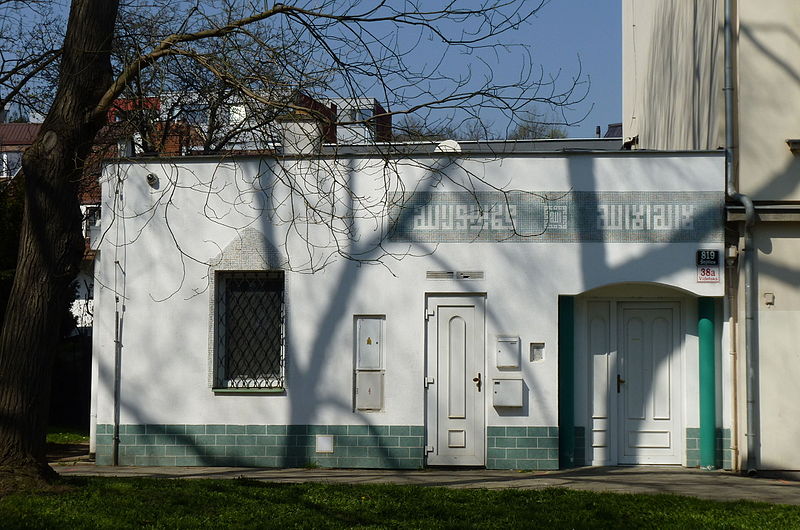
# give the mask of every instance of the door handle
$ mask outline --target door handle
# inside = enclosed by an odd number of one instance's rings
[[[481,378],[481,374],[482,373],[478,372],[477,377],[473,378],[473,382],[475,382],[479,393],[480,391],[481,393],[481,387],[482,383]]]
[[[617,393],[620,393],[621,389],[621,384],[625,384],[625,380],[621,378],[620,374],[617,374],[617,378],[616,382],[617,386]]]

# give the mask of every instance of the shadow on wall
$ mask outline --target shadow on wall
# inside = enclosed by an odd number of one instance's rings
[[[325,377],[338,361],[333,354],[331,337],[339,333],[351,333],[353,316],[341,312],[359,292],[364,268],[349,265],[325,271],[327,283],[336,288],[320,302],[320,322],[315,335],[309,339],[309,355],[302,365],[287,357],[287,385],[290,389],[298,382],[302,382],[304,400],[288,399],[287,426],[239,425],[147,425],[146,412],[135,409],[135,396],[156,391],[163,394],[162,403],[178,402],[182,399],[181,385],[167,379],[167,374],[152,373],[149,381],[125,379],[122,390],[123,423],[136,423],[122,433],[123,456],[153,458],[147,462],[184,462],[176,465],[303,465],[316,462],[329,466],[330,461],[314,455],[313,441],[316,434],[333,434],[350,437],[355,444],[353,454],[361,455],[358,443],[362,441],[372,443],[374,458],[389,461],[413,455],[422,463],[422,433],[404,426],[362,425],[373,421],[375,417],[353,414],[351,401],[340,392],[329,392]],[[674,260],[673,251],[666,245],[657,245],[643,255],[618,265],[610,265],[605,244],[581,244],[581,273],[584,278],[596,278],[600,275],[610,278],[635,277],[638,272],[656,262]],[[381,250],[385,234],[378,231],[347,239],[347,247],[340,250],[344,255],[370,257]],[[571,156],[568,163],[572,187],[587,188],[584,179],[592,179],[592,190],[598,187],[593,159],[587,157]],[[327,409],[352,415],[353,422],[361,425],[333,426],[309,425],[309,420],[317,416],[314,405],[321,402]],[[267,242],[277,238],[273,221],[266,212],[271,211],[269,194],[259,192],[256,210],[263,213],[258,221]],[[456,178],[458,164],[432,171],[415,191],[428,196],[441,178]],[[445,271],[460,268],[448,262],[442,251],[431,255],[426,245],[418,245],[413,250],[420,249]],[[396,432],[414,447],[391,447],[380,442],[381,436],[392,435],[394,427],[406,427]],[[545,388],[532,385],[531,403],[543,402]],[[497,314],[487,309],[488,328],[500,329]],[[113,374],[108,373],[108,366],[102,365],[100,379],[108,384],[113,383]],[[351,184],[356,178],[358,169],[351,165],[343,176]],[[518,261],[510,264],[524,278],[528,264]],[[152,351],[153,363],[177,353]],[[337,460],[335,464],[342,467],[356,467],[351,460]],[[512,260],[511,243],[498,249]],[[288,351],[296,346],[297,336],[287,336]],[[168,254],[149,248],[164,264]],[[272,396],[260,396],[267,407]],[[335,458],[351,458],[349,447],[347,454]],[[413,218],[409,215],[401,221],[410,223]],[[107,437],[109,432],[99,432],[99,436]],[[354,164],[353,159],[338,162]],[[353,204],[346,204],[345,209],[353,209]],[[554,416],[550,424],[554,425],[558,420]],[[158,326],[148,320],[147,325]],[[339,430],[346,426],[346,434]],[[330,432],[331,427],[340,432]]]
[[[800,89],[800,74],[797,57],[800,52],[800,39],[794,26],[788,21],[780,24],[741,23],[739,34],[739,75],[740,99],[746,101],[746,105],[740,105],[738,117],[739,123],[740,175],[741,191],[756,200],[798,200],[800,196],[800,158],[791,153],[785,142],[786,138],[797,138],[800,133],[800,119],[797,100]]]
[[[182,397],[181,385],[167,379],[167,374],[152,370],[147,381],[133,377],[123,378],[120,391],[120,462],[124,464],[161,465],[242,465],[266,467],[321,465],[328,467],[421,467],[424,447],[422,426],[394,425],[374,425],[371,416],[353,413],[351,401],[325,383],[333,364],[340,364],[341,356],[333,355],[330,337],[352,328],[352,317],[341,311],[357,293],[363,269],[352,264],[325,272],[338,275],[328,281],[335,289],[320,302],[320,320],[310,346],[310,354],[301,365],[290,353],[299,343],[287,325],[286,381],[292,400],[284,396],[236,396],[236,399],[285,400],[288,410],[287,425],[148,425],[148,413],[137,404],[136,396],[158,392],[161,403],[180,402]],[[270,193],[276,171],[274,167],[261,168],[260,193],[254,194],[254,210],[262,213],[258,221],[266,242],[282,239],[275,232]],[[366,260],[380,253],[385,234],[377,231],[368,237],[347,239],[347,248],[338,249],[342,255],[359,256]],[[98,425],[98,463],[110,464],[113,439],[113,425]],[[310,425],[308,421],[318,415],[320,403],[327,410],[351,415],[353,425]],[[317,434],[332,434],[338,437],[336,453],[329,455],[315,454],[315,439]],[[113,396],[113,364],[100,363],[99,383],[106,386],[104,395]],[[433,167],[424,181],[424,190],[434,186],[446,175],[446,168]],[[155,330],[140,327],[156,325],[152,320],[138,318],[136,332],[146,339],[159,336]],[[161,362],[160,357],[181,354],[152,348],[149,353],[152,368]],[[342,162],[351,165],[345,173],[346,185],[352,189],[356,174],[353,158]],[[153,262],[167,263],[169,254],[149,247],[144,251],[153,253]],[[287,304],[287,319],[293,319],[290,300]],[[123,349],[123,367],[126,357],[136,353]],[[188,333],[188,328],[180,327],[177,334]],[[345,210],[353,211],[353,203],[344,205]],[[297,389],[303,387],[301,400]]]
[[[686,2],[682,0],[665,0],[659,2],[652,20],[652,30],[649,43],[650,55],[646,69],[648,76],[640,85],[643,91],[636,99],[640,110],[636,115],[641,146],[646,149],[668,150],[673,149],[689,149],[702,150],[719,148],[724,130],[724,108],[719,97],[722,86],[723,42],[719,2]],[[708,34],[707,38],[699,40],[698,35],[705,35],[707,27],[718,27],[717,31]],[[687,47],[686,42],[695,44]]]

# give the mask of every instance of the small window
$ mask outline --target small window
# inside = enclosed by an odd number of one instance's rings
[[[284,271],[257,271],[253,272],[218,272],[215,309],[217,322],[216,359],[216,386],[223,388],[284,388],[284,318]]]

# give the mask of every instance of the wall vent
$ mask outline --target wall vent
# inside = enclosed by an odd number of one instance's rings
[[[455,278],[455,271],[426,271],[426,279],[431,280],[447,280]]]
[[[426,271],[426,280],[483,280],[485,275],[483,271]]]

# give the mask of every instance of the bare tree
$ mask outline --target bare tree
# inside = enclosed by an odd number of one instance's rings
[[[508,135],[508,139],[512,140],[535,139],[553,139],[564,138],[567,136],[565,126],[569,123],[564,116],[559,116],[554,112],[538,112],[534,110],[527,110],[519,114],[518,121]]]
[[[314,105],[315,98],[374,96],[386,104],[389,115],[404,116],[418,111],[443,112],[466,120],[492,109],[510,119],[535,101],[563,107],[581,99],[583,90],[577,79],[563,87],[530,75],[529,63],[520,64],[522,76],[508,83],[495,83],[490,69],[480,70],[477,66],[510,46],[504,37],[526,24],[544,2],[513,0],[471,2],[465,6],[455,1],[365,1],[303,0],[291,5],[264,1],[147,2],[110,0],[72,0],[66,25],[50,2],[0,0],[0,23],[5,31],[22,21],[20,46],[11,47],[11,32],[0,31],[8,52],[0,54],[0,107],[10,100],[35,109],[50,103],[39,137],[24,156],[25,206],[17,270],[0,337],[0,472],[46,479],[54,473],[45,462],[44,441],[52,355],[57,337],[57,309],[68,296],[83,253],[78,184],[93,144],[119,97],[141,98],[183,89],[187,79],[201,79],[195,91],[217,90],[207,101],[208,120],[226,111],[221,104],[231,98],[251,106],[255,121],[242,120],[241,126],[261,134],[279,116],[296,112],[327,123],[336,120]],[[298,214],[297,222],[314,222],[344,206],[330,190],[348,186],[346,182],[318,182],[314,190],[306,192],[310,184],[285,171],[281,184],[302,200],[307,210]],[[210,127],[203,149],[214,151],[229,143],[224,127]],[[335,244],[353,234],[346,214],[327,226]],[[480,60],[453,73],[450,58],[467,53]],[[360,259],[339,245],[336,252],[347,259]],[[418,49],[424,48],[427,61],[420,61]],[[375,117],[354,121],[369,125]],[[154,131],[142,130],[149,142]]]

